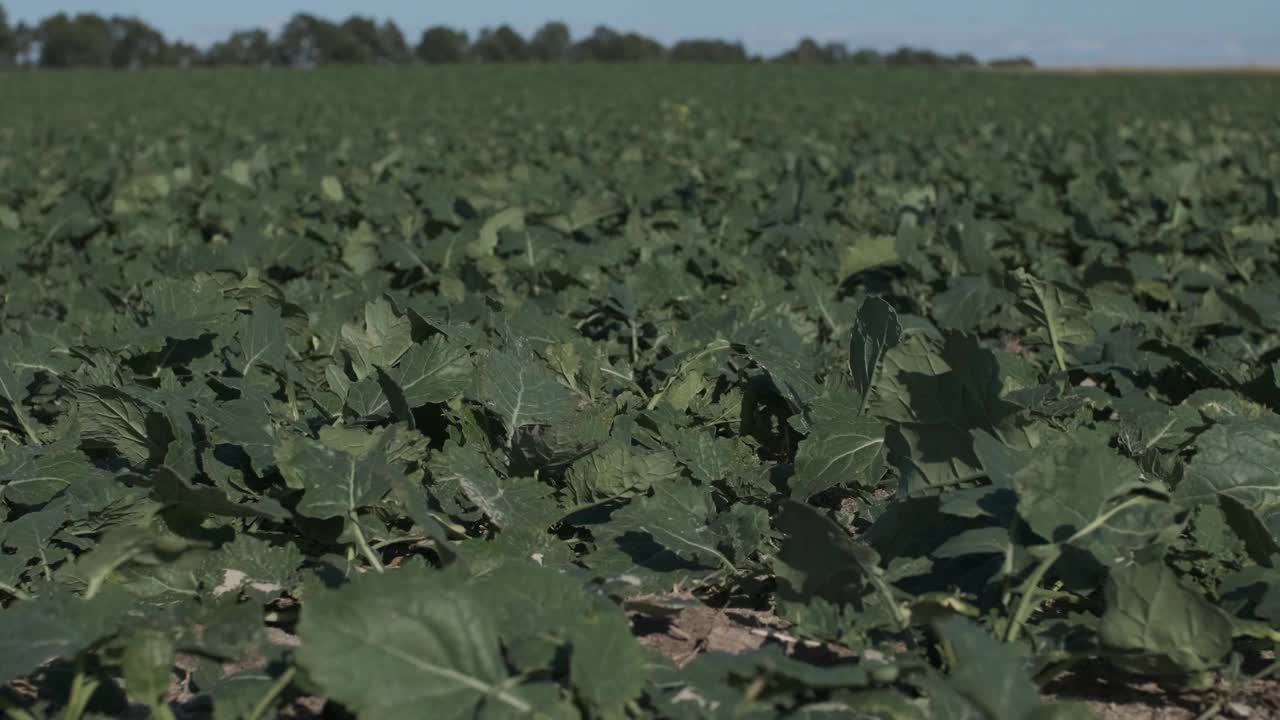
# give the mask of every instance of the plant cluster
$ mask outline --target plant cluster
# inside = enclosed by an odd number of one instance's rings
[[[1089,716],[1082,703],[1046,698],[1041,686],[1070,672],[1154,681],[1216,709],[1271,672],[1280,620],[1280,243],[1280,149],[1275,122],[1280,86],[1270,79],[1039,78],[901,73],[852,77],[787,68],[681,70],[583,68],[455,71],[407,86],[402,73],[218,74],[197,89],[179,76],[15,76],[0,125],[0,705],[10,718],[116,716],[143,705],[157,716],[268,717],[311,696],[363,718],[585,718],[854,717],[1024,720]],[[671,658],[647,637],[706,607],[770,617],[755,648]]]

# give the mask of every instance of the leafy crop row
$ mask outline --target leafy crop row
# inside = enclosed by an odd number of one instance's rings
[[[9,717],[119,715],[143,705],[157,716],[268,717],[319,698],[360,717],[698,717],[1087,718],[1083,704],[1048,700],[1040,687],[1068,675],[1153,680],[1215,711],[1271,672],[1280,624],[1280,343],[1279,85],[1267,78],[1202,80],[839,74],[809,69],[464,68],[446,71],[22,76],[8,82],[0,133],[0,686]],[[746,652],[662,653],[651,632],[679,633],[682,614],[704,607],[749,609],[771,620]]]

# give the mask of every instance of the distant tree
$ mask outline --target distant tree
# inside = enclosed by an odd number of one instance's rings
[[[354,15],[343,23],[338,29],[366,48],[373,62],[380,64],[397,64],[407,62],[412,56],[402,33],[395,23],[388,21],[379,26],[373,19]]]
[[[202,56],[200,49],[198,47],[182,41],[178,41],[169,46],[167,60],[167,64],[181,68],[187,68],[196,66],[201,62]]]
[[[157,66],[171,63],[170,49],[162,33],[136,17],[123,17],[115,16],[108,21],[112,39],[111,66],[118,68],[133,68]]]
[[[38,62],[38,54],[35,50],[38,45],[36,28],[29,25],[25,21],[20,21],[13,31],[16,53],[16,62],[23,65],[31,65]]]
[[[830,64],[842,64],[848,62],[851,55],[851,53],[845,43],[835,41],[831,41],[822,46],[821,50],[823,61]]]
[[[107,20],[95,14],[80,14],[72,18],[62,12],[43,20],[35,31],[35,39],[40,45],[40,66],[54,68],[81,67],[109,67],[112,62],[113,37],[111,28]]]
[[[395,21],[385,20],[379,28],[379,34],[380,42],[379,47],[382,54],[389,62],[400,63],[407,63],[412,59],[413,55],[405,36]]]
[[[570,52],[570,59],[579,62],[602,62],[617,63],[640,62],[654,62],[663,60],[665,56],[665,47],[654,39],[635,33],[621,34],[605,26],[598,26],[590,36],[573,45]]]
[[[745,49],[741,43],[731,43],[726,41],[714,39],[690,39],[677,42],[669,51],[668,57],[672,62],[691,63],[741,63],[749,60]]]
[[[16,32],[9,25],[6,10],[0,3],[0,66],[11,65],[17,63],[18,51],[18,41]]]
[[[885,63],[892,66],[931,66],[943,64],[943,57],[933,51],[906,46],[902,46],[885,56]]]
[[[541,62],[559,62],[567,59],[572,42],[571,32],[568,26],[563,22],[553,21],[545,24],[535,33],[529,43],[529,53],[532,59]]]
[[[298,13],[286,24],[275,44],[275,57],[278,64],[297,67],[306,67],[328,64],[368,64],[374,60],[374,49],[367,46],[357,37],[338,25],[310,14]]]
[[[442,26],[436,26],[425,29],[414,52],[421,61],[428,63],[460,63],[466,60],[469,48],[468,36],[465,32]]]
[[[969,53],[958,53],[957,55],[951,56],[946,64],[960,66],[976,66],[980,64],[976,57]]]
[[[849,63],[857,65],[878,65],[883,64],[884,59],[880,52],[873,49],[865,48],[854,51],[849,57]]]
[[[494,29],[484,29],[471,46],[470,53],[476,60],[486,63],[502,63],[525,62],[530,59],[529,47],[522,36],[507,24]]]
[[[1017,57],[1000,58],[994,59],[988,62],[988,67],[999,69],[1031,69],[1036,67],[1035,62],[1030,58],[1026,56],[1015,56]]]
[[[824,49],[812,38],[806,37],[799,41],[795,47],[779,56],[779,61],[798,64],[820,64],[828,62]]]
[[[264,65],[271,62],[273,54],[271,38],[264,29],[236,31],[226,40],[213,44],[203,57],[203,64],[217,66],[236,65],[247,66]]]

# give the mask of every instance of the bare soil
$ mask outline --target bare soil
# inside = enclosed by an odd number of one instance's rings
[[[659,614],[634,611],[629,613],[634,631],[641,643],[682,666],[706,652],[742,653],[773,642],[782,646],[789,655],[818,662],[856,656],[850,648],[800,639],[789,631],[789,624],[772,612],[742,608],[715,608],[697,603],[690,593],[672,593],[639,599],[647,606],[668,608]],[[1214,696],[1203,693],[1179,693],[1140,678],[1132,678],[1103,666],[1095,673],[1066,673],[1045,687],[1047,698],[1086,702],[1098,720],[1198,720],[1202,717],[1245,720],[1280,720],[1280,680],[1255,681],[1208,716],[1201,715],[1218,703]]]

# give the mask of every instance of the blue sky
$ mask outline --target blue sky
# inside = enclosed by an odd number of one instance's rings
[[[204,46],[239,27],[258,26],[276,29],[299,8],[334,20],[356,13],[395,20],[413,41],[424,27],[440,22],[474,31],[506,21],[527,34],[548,19],[563,19],[581,36],[599,23],[643,32],[668,42],[681,37],[712,36],[742,40],[755,53],[775,54],[805,35],[883,49],[909,43],[951,52],[967,49],[982,58],[1026,53],[1046,65],[1179,65],[1280,64],[1280,0],[466,0],[458,3],[439,0],[224,0],[209,3],[192,0],[0,0],[15,20],[35,21],[55,11],[139,15],[169,34]]]

